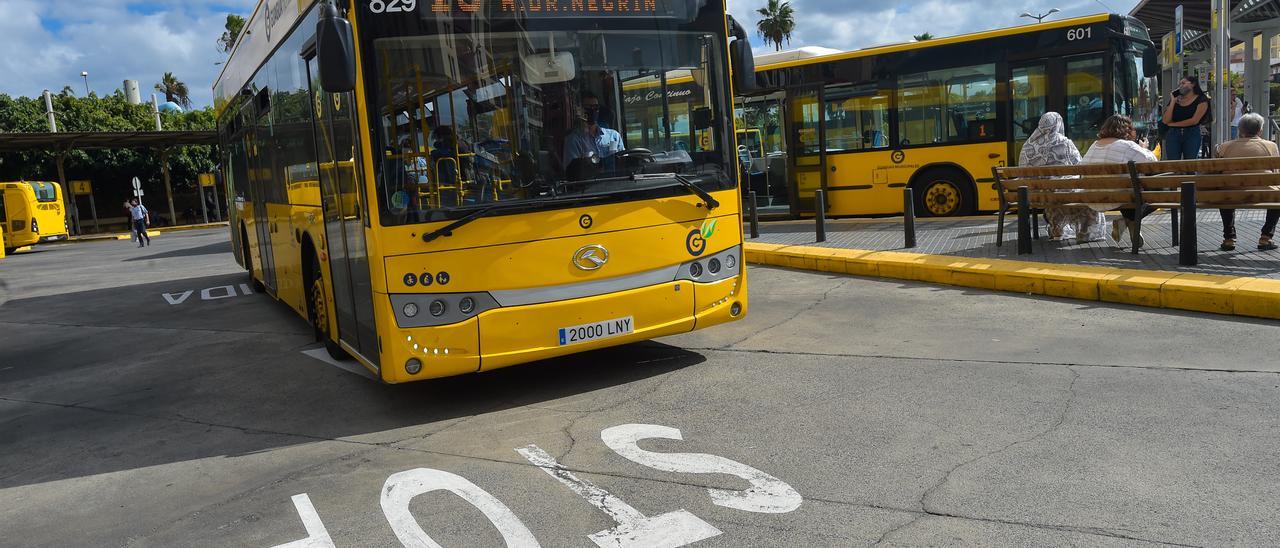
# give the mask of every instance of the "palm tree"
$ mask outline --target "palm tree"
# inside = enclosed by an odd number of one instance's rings
[[[244,18],[238,15],[232,14],[228,14],[225,23],[225,31],[220,37],[217,42],[219,50],[224,53],[230,53],[234,46],[236,40],[241,33],[246,22]]]
[[[155,85],[155,90],[165,95],[166,101],[173,102],[187,109],[191,108],[191,103],[189,97],[189,90],[186,84],[180,81],[170,72],[166,72],[162,78],[162,82]]]
[[[766,44],[773,43],[776,51],[781,51],[784,42],[789,43],[791,37],[795,27],[794,11],[789,1],[769,0],[766,7],[758,9],[757,13],[762,17],[757,23],[757,31],[760,36],[765,39]]]
[[[927,31],[922,34],[912,36],[915,41],[924,41],[933,39],[935,37]]]

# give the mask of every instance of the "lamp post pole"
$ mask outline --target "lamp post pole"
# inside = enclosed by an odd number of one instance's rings
[[[88,97],[91,92],[89,87],[88,78],[89,73],[86,71],[82,71],[81,75],[84,80],[86,92],[86,97]]]
[[[1044,19],[1051,15],[1060,11],[1059,9],[1055,8],[1051,8],[1049,11],[1038,15],[1034,15],[1028,12],[1024,12],[1019,16],[1034,19],[1039,23],[1042,23]]]

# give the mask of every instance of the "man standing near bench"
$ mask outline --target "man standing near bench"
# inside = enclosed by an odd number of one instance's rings
[[[1218,145],[1218,156],[1222,158],[1230,158],[1280,156],[1276,143],[1259,137],[1266,120],[1258,113],[1250,113],[1242,116],[1239,123],[1239,138]],[[1259,250],[1276,250],[1278,245],[1273,242],[1275,230],[1280,219],[1280,209],[1268,209],[1258,245]],[[1220,209],[1223,226],[1223,242],[1219,248],[1224,251],[1231,251],[1236,248],[1235,209]],[[1280,191],[1280,186],[1272,188]]]

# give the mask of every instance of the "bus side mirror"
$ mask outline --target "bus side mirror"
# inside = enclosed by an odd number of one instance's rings
[[[731,65],[733,72],[733,81],[735,94],[740,94],[756,90],[756,78],[754,60],[748,39],[737,39],[730,43],[730,51]]]
[[[1158,53],[1153,46],[1143,50],[1142,56],[1143,58],[1143,77],[1147,78],[1156,77],[1159,73],[1159,64]]]
[[[317,23],[316,36],[317,58],[322,89],[330,93],[342,93],[354,91],[356,83],[355,59],[353,30],[350,21],[338,15],[336,7],[331,4],[323,6],[323,13]]]

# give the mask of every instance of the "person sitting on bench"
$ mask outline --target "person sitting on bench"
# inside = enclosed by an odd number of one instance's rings
[[[1239,138],[1217,145],[1218,157],[1225,158],[1280,156],[1276,143],[1259,137],[1266,120],[1256,112],[1241,116],[1238,127]],[[1278,245],[1273,242],[1275,230],[1280,218],[1280,209],[1268,209],[1257,248],[1261,250],[1276,250]],[[1230,252],[1235,249],[1236,242],[1235,209],[1220,209],[1223,227],[1223,241],[1219,249]],[[1273,189],[1280,190],[1280,187],[1272,186]]]

